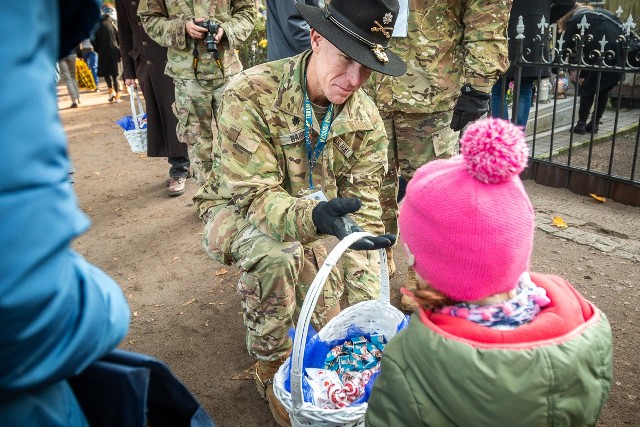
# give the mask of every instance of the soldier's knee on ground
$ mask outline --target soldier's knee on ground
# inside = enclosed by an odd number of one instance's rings
[[[287,335],[289,328],[293,326],[293,316],[296,304],[295,289],[298,274],[302,266],[303,248],[299,242],[277,242],[256,230],[249,230],[237,238],[232,247],[232,252],[238,266],[242,272],[238,284],[238,291],[242,297],[243,316],[247,335],[247,346],[249,353],[263,360],[283,355],[291,348],[291,341]]]

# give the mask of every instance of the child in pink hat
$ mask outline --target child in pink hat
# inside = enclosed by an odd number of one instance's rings
[[[471,123],[460,142],[462,154],[446,160],[436,160],[421,167],[410,183],[400,211],[399,222],[409,263],[418,277],[418,288],[411,295],[420,306],[407,328],[394,337],[384,351],[381,372],[371,393],[366,420],[367,427],[428,425],[439,426],[486,426],[595,425],[609,393],[612,374],[612,335],[607,317],[565,280],[560,277],[529,272],[534,233],[534,210],[518,175],[527,167],[528,151],[523,131],[506,120],[489,118]]]

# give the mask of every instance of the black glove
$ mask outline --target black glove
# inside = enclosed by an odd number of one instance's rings
[[[346,236],[354,232],[359,232],[363,231],[347,214],[355,212],[359,210],[361,206],[361,201],[356,198],[338,198],[325,202],[321,202],[312,210],[312,220],[320,233],[329,234],[333,235],[341,240]],[[385,248],[392,246],[395,242],[396,238],[395,234],[385,234],[380,236],[362,238],[351,245],[349,249],[358,250],[369,250]]]
[[[452,120],[450,126],[454,131],[458,131],[466,126],[470,122],[479,118],[489,111],[489,105],[490,95],[475,89],[468,84],[466,84],[461,89],[461,93],[455,105]]]

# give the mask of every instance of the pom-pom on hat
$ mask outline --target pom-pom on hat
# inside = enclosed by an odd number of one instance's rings
[[[488,117],[470,124],[460,141],[462,154],[445,160],[434,160],[419,168],[409,183],[400,209],[399,226],[409,261],[415,271],[435,289],[456,301],[476,301],[497,293],[511,291],[518,283],[520,275],[528,270],[533,243],[534,225],[534,211],[518,175],[527,167],[528,149],[523,131],[508,121]]]

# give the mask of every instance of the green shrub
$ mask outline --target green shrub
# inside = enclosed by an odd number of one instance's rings
[[[267,53],[266,20],[261,12],[258,11],[254,29],[247,40],[238,49],[240,59],[245,69],[266,62]]]

